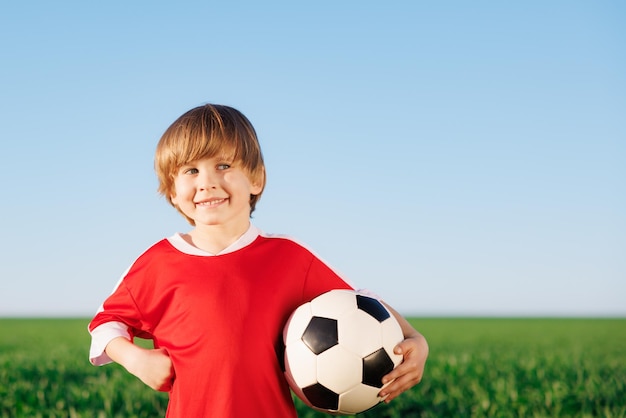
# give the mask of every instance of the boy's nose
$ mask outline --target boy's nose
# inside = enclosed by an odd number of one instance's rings
[[[200,185],[200,189],[203,190],[215,189],[216,187],[216,185],[212,183],[207,182],[204,182]]]
[[[216,188],[217,180],[215,176],[209,175],[205,175],[200,181],[199,187],[203,190],[210,189],[214,189]]]

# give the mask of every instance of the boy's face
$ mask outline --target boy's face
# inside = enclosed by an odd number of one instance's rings
[[[238,228],[248,227],[250,213],[250,195],[259,194],[262,190],[262,186],[252,181],[246,171],[241,168],[237,161],[233,162],[219,157],[210,157],[191,162],[183,166],[176,172],[174,182],[174,191],[171,196],[172,203],[189,218],[194,220],[196,227],[209,226],[222,226]]]

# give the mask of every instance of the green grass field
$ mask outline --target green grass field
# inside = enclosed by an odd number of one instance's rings
[[[626,417],[626,319],[525,319],[427,318],[412,320],[415,326],[427,336],[431,350],[423,382],[388,405],[378,406],[358,417]],[[166,395],[152,391],[116,364],[95,368],[87,362],[89,342],[86,319],[0,319],[0,417],[157,417],[165,415]],[[297,402],[299,416],[310,418],[328,416],[313,411]]]

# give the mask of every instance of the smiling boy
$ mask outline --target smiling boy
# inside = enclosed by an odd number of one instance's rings
[[[296,307],[331,289],[352,288],[350,284],[304,246],[287,237],[265,234],[250,223],[250,216],[265,187],[265,169],[259,144],[253,127],[245,116],[232,107],[207,104],[186,112],[169,127],[160,140],[155,155],[155,167],[159,181],[159,192],[194,226],[189,233],[180,233],[156,243],[137,258],[99,309],[89,326],[92,337],[90,361],[97,366],[116,361],[153,389],[169,392],[168,417],[296,417],[295,409],[281,366],[282,328],[290,314]],[[388,402],[421,380],[428,351],[426,339],[392,308],[406,338],[395,349],[403,355],[403,362],[383,380],[394,380],[380,393]],[[154,339],[155,349],[141,348],[133,343],[134,336]]]

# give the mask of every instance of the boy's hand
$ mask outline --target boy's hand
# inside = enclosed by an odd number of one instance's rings
[[[383,384],[390,383],[379,392],[379,396],[387,403],[417,384],[422,380],[425,364],[429,353],[429,349],[427,341],[418,331],[414,329],[410,323],[389,305],[384,304],[398,321],[405,339],[394,348],[394,353],[403,355],[403,361],[392,371],[383,378]]]
[[[167,392],[171,390],[175,376],[172,362],[166,350],[161,348],[159,349],[143,349],[135,354],[135,359],[130,366],[132,368],[127,368],[129,372],[133,374],[148,386],[155,390]]]
[[[118,337],[109,342],[105,351],[110,358],[124,367],[148,386],[155,390],[162,391],[167,391],[171,390],[175,378],[175,374],[172,362],[166,350],[161,348],[157,349],[148,349],[140,347],[123,337]]]
[[[383,377],[383,384],[394,380],[380,392],[379,396],[384,399],[385,404],[389,402],[405,391],[418,384],[422,379],[425,365],[428,354],[428,345],[424,337],[420,333],[405,339],[394,348],[394,353],[403,355],[403,361],[391,372]]]

